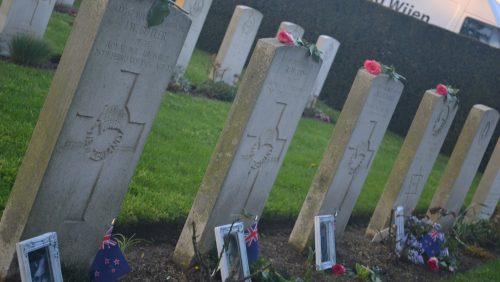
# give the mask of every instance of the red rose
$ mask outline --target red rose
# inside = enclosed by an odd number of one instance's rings
[[[381,64],[374,60],[365,60],[364,64],[364,68],[371,74],[375,75],[379,75],[381,72]]]
[[[342,275],[345,274],[346,271],[344,266],[341,264],[335,264],[332,268],[333,273],[338,275]]]
[[[448,91],[447,87],[446,86],[442,84],[438,84],[436,87],[436,93],[440,95],[447,95]]]
[[[437,258],[435,257],[431,257],[427,262],[428,267],[433,271],[435,271],[439,270],[439,262]]]
[[[283,30],[280,30],[277,35],[278,40],[282,43],[288,45],[294,45],[294,40],[293,36],[289,33]]]

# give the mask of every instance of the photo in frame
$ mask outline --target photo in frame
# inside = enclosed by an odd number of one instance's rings
[[[322,270],[332,268],[336,263],[335,236],[335,232],[334,225],[335,219],[334,215],[321,215],[319,216],[315,216],[314,220],[315,236],[315,250],[316,266],[316,270]]]
[[[244,227],[242,222],[235,222],[237,223],[215,227],[215,234],[217,249],[217,253],[221,255],[220,264],[221,278],[223,282],[230,278],[238,280],[250,276],[250,272],[244,237]],[[249,278],[244,281],[251,281]]]
[[[50,232],[36,237],[19,242],[16,244],[16,248],[22,282],[62,282],[63,280],[61,270],[60,260],[58,246],[57,236],[55,232]]]

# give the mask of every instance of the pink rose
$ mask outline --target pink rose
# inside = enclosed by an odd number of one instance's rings
[[[341,264],[335,264],[332,268],[333,273],[338,275],[342,275],[345,274],[346,270],[344,266]]]
[[[447,87],[446,86],[442,84],[438,84],[436,87],[436,93],[440,95],[447,95],[448,91]]]
[[[439,262],[437,258],[435,257],[431,257],[427,262],[428,267],[433,271],[435,271],[439,270]]]
[[[277,35],[278,40],[282,43],[288,45],[294,45],[294,40],[293,36],[289,33],[283,30],[280,30]]]
[[[379,75],[381,72],[381,64],[374,60],[365,60],[364,63],[364,68],[371,74],[375,75]]]

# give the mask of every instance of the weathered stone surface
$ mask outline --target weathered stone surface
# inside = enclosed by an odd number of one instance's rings
[[[190,22],[188,17],[174,8],[163,24],[150,28],[146,28],[146,16],[153,0],[96,0],[83,1],[44,105],[0,223],[0,277],[4,277],[14,254],[16,241],[51,231],[57,231],[62,263],[87,267],[95,255],[96,249],[111,220],[117,215],[156,114],[188,31]]]
[[[499,113],[493,109],[483,105],[475,105],[471,110],[465,123],[440,181],[429,208],[439,207],[443,208],[448,212],[458,215],[461,207],[463,203],[478,169],[481,161],[492,136],[499,118]],[[440,217],[439,213],[431,214],[429,210],[427,213],[431,219],[440,223],[444,229],[449,229],[455,220],[455,216],[448,216]]]
[[[185,0],[178,3],[189,13],[189,17],[192,22],[191,26],[180,55],[179,56],[176,66],[176,70],[175,73],[176,79],[182,76],[187,68],[196,45],[200,33],[213,0]]]
[[[278,30],[277,33],[281,30],[282,30],[286,31],[292,35],[294,39],[302,38],[304,33],[304,29],[301,26],[291,22],[283,21],[280,25]]]
[[[428,90],[424,95],[404,142],[401,148],[382,195],[373,214],[366,232],[367,236],[372,236],[387,227],[391,216],[392,210],[398,206],[403,206],[405,211],[405,215],[411,214],[415,208],[428,177],[456,113],[458,107],[456,104],[447,102],[444,96],[436,94],[434,90]]]
[[[482,219],[489,220],[493,214],[500,199],[500,138],[496,144],[495,148],[484,172],[467,212],[466,217],[466,221],[474,221]]]
[[[299,121],[307,99],[321,65],[305,54],[306,50],[301,47],[283,45],[275,38],[259,40],[249,63],[222,133],[220,137],[183,230],[176,247],[173,258],[179,264],[187,268],[194,255],[192,240],[192,224],[196,225],[196,236],[199,249],[204,254],[214,246],[214,227],[230,223],[242,213],[260,215],[270,192]]]
[[[242,70],[246,61],[252,45],[254,41],[263,16],[260,12],[252,8],[241,5],[236,6],[236,7],[215,60],[214,65],[209,76],[215,81],[221,81],[229,85],[235,85],[238,81]]]
[[[19,33],[25,33],[30,34],[39,38],[42,38],[46,29],[48,23],[56,0],[3,0],[0,10],[0,33],[8,35],[13,35]]]
[[[340,45],[338,41],[331,37],[326,35],[322,35],[317,39],[316,45],[319,51],[321,51],[321,56],[323,63],[319,73],[317,77],[311,94],[306,105],[307,108],[313,108],[320,94],[335,57]]]
[[[289,241],[290,245],[300,252],[306,251],[313,242],[314,234],[313,218],[317,215],[333,214],[337,213],[336,222],[336,236],[341,236],[348,221],[375,156],[403,90],[403,84],[385,75],[374,76],[362,68],[357,75],[336,125],[326,152],[315,176],[292,232]]]

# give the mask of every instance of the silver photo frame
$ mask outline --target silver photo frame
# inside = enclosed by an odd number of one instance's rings
[[[19,242],[16,244],[16,248],[22,282],[63,282],[60,261],[57,237],[56,232],[50,232],[36,237]]]
[[[215,234],[217,249],[217,253],[221,254],[220,265],[221,278],[224,282],[231,276],[239,280],[240,279],[250,276],[250,272],[244,237],[244,227],[242,222],[235,222],[237,223],[215,227]],[[251,279],[246,279],[245,281],[251,282]],[[227,248],[224,248],[225,244]]]
[[[335,230],[334,225],[335,219],[334,215],[321,215],[319,216],[315,216],[314,220],[315,236],[315,250],[316,266],[316,270],[322,270],[332,268],[336,263],[335,236]]]

